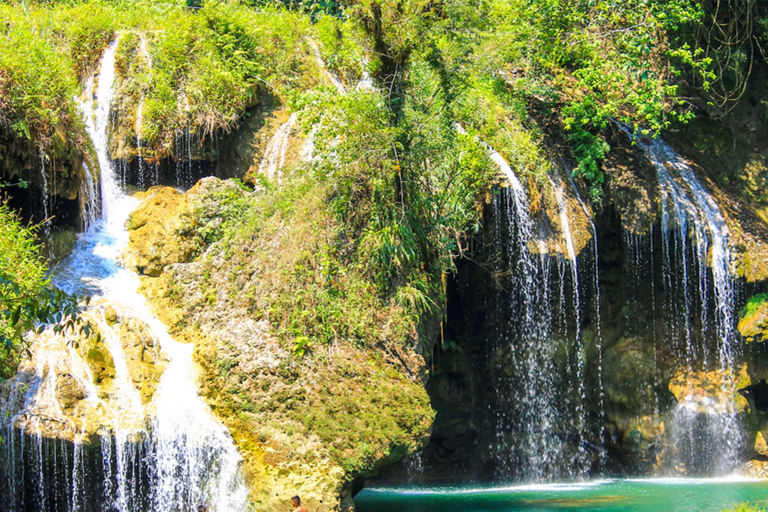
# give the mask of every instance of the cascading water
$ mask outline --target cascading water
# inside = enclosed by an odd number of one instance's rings
[[[84,102],[86,124],[98,154],[101,171],[102,219],[82,236],[75,250],[54,275],[56,284],[67,291],[95,295],[97,304],[86,315],[97,325],[115,368],[108,388],[93,385],[99,379],[75,348],[46,331],[34,352],[31,368],[19,380],[3,410],[10,411],[15,404],[20,411],[4,421],[4,445],[0,452],[1,492],[9,497],[2,509],[11,511],[87,511],[104,510],[124,512],[190,510],[200,504],[215,504],[216,510],[230,512],[246,510],[247,492],[240,470],[241,459],[226,429],[213,417],[196,392],[192,347],[174,341],[138,292],[138,277],[117,263],[128,238],[124,223],[137,202],[122,191],[106,149],[117,40],[109,46],[102,59],[94,113],[88,101]],[[126,364],[126,342],[112,325],[116,318],[136,318],[137,325],[147,325],[142,343],[151,351],[142,350],[140,358],[167,359],[167,365],[150,403],[144,404],[135,384],[138,380]],[[62,378],[76,391],[73,404],[61,402]],[[94,79],[88,81],[87,95],[90,100]],[[46,437],[42,432],[58,431],[60,436]]]
[[[660,311],[667,338],[673,342],[675,355],[681,363],[681,370],[689,378],[694,375],[711,382],[720,389],[714,394],[684,393],[671,417],[671,443],[677,471],[728,474],[736,464],[742,436],[736,415],[735,397],[734,292],[728,228],[720,211],[712,198],[697,179],[692,168],[668,145],[659,139],[637,139],[657,171],[661,210],[662,273],[664,278],[663,303]],[[654,319],[656,309],[654,296]]]
[[[557,197],[561,207],[560,215],[562,235],[567,256],[549,254],[544,242],[545,234],[541,225],[531,217],[529,202],[524,188],[508,164],[498,152],[489,147],[489,155],[506,177],[510,187],[504,188],[495,203],[497,246],[502,248],[502,258],[497,273],[509,275],[509,280],[497,303],[500,331],[493,336],[496,344],[490,367],[497,367],[491,384],[497,394],[492,404],[497,439],[492,447],[498,462],[497,476],[505,479],[520,478],[537,481],[584,477],[590,471],[594,457],[587,447],[591,445],[601,452],[602,435],[587,425],[587,401],[592,390],[587,389],[585,344],[581,329],[582,316],[576,251],[572,240],[562,184],[558,188]]]
[[[52,249],[50,242],[51,238],[50,213],[49,203],[50,202],[48,178],[45,164],[47,156],[42,150],[40,153],[40,166],[41,188],[41,196],[40,200],[43,206],[43,214],[42,225],[43,239],[46,240],[46,245],[47,255],[49,259],[53,256]]]
[[[144,168],[145,165],[143,153],[143,115],[145,98],[143,93],[137,107],[135,127],[136,137],[137,159],[139,182],[139,188],[146,188],[145,177],[146,172]],[[151,83],[151,75],[153,64],[147,45],[147,41],[145,37],[141,36],[139,49],[146,61],[149,74],[148,82]],[[153,182],[158,181],[155,176]]]
[[[289,138],[298,115],[297,113],[293,113],[288,120],[280,126],[268,144],[259,167],[259,174],[265,175],[269,180],[276,180],[279,184],[281,180],[280,172],[284,166],[286,154],[289,144]]]
[[[95,225],[100,213],[100,196],[96,189],[96,182],[87,164],[83,161],[83,176],[79,193],[84,231]]]
[[[335,74],[328,69],[323,59],[318,46],[317,43],[310,38],[307,38],[307,42],[312,50],[319,68],[322,69],[328,79],[336,88],[339,94],[346,94],[346,89],[345,87]]]

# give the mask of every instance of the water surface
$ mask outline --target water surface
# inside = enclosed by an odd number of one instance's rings
[[[415,488],[373,487],[364,490],[354,498],[360,512],[516,512],[520,511],[553,512],[573,511],[616,512],[718,512],[737,503],[748,502],[768,509],[768,481],[725,479],[650,479],[646,480],[606,480],[575,484],[556,484],[497,487],[467,486]]]

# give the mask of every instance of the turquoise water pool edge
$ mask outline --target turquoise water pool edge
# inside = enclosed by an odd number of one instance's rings
[[[445,512],[503,512],[546,511],[615,512],[719,512],[736,504],[746,502],[768,509],[768,480],[756,480],[735,478],[696,479],[676,478],[630,479],[599,480],[562,484],[479,485],[419,487],[368,487],[355,497],[358,512],[422,512],[431,510]]]

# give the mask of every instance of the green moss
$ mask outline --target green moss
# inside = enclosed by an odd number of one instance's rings
[[[408,381],[397,371],[380,365],[374,358],[362,364],[346,365],[336,368],[335,375],[318,374],[320,385],[315,389],[316,397],[311,408],[304,409],[301,418],[307,433],[317,435],[330,449],[332,455],[349,474],[371,471],[376,466],[393,462],[406,454],[419,448],[428,435],[434,416],[426,393],[421,388]]]
[[[761,307],[768,301],[768,293],[762,293],[750,297],[747,301],[746,305],[741,309],[739,313],[739,317],[742,318],[748,317],[752,315]]]

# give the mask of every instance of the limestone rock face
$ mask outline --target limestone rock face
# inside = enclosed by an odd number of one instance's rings
[[[606,186],[606,197],[616,209],[620,217],[622,228],[629,233],[636,235],[647,234],[656,217],[655,198],[655,187],[656,179],[654,170],[639,148],[628,146],[626,142],[626,136],[619,132],[611,143],[612,148],[605,162]]]
[[[768,456],[768,444],[765,439],[762,432],[758,432],[755,441],[754,446],[755,452],[762,456]]]
[[[125,259],[126,265],[141,274],[153,276],[158,276],[167,264],[190,260],[200,246],[184,236],[184,231],[188,225],[185,218],[193,218],[193,213],[184,195],[170,187],[153,187],[143,195],[145,199],[129,218],[127,226],[130,232],[129,250]]]
[[[184,195],[171,187],[153,187],[137,196],[143,201],[131,215],[127,223],[129,234],[129,244],[123,257],[125,265],[140,274],[155,277],[159,276],[163,269],[171,264],[189,262],[205,248],[205,238],[217,229],[222,220],[217,215],[218,200],[212,198],[229,196],[248,193],[232,181],[222,181],[211,176],[200,181]]]
[[[389,339],[380,339],[378,346],[362,348],[341,338],[329,346],[312,346],[301,355],[275,335],[268,314],[268,300],[261,288],[268,278],[277,248],[296,239],[281,225],[267,243],[258,243],[247,237],[240,247],[216,241],[189,262],[165,260],[159,277],[142,277],[142,289],[156,313],[177,340],[195,343],[194,359],[200,366],[200,391],[217,417],[227,426],[244,459],[244,468],[256,511],[284,511],[289,497],[298,493],[311,511],[324,512],[353,510],[352,491],[359,479],[376,474],[383,467],[427,444],[434,415],[421,380],[425,367],[424,359],[413,350]],[[227,200],[236,202],[260,191],[248,192],[232,182],[205,178],[181,199],[169,194],[163,225],[137,222],[131,235],[158,239],[179,236],[192,240],[216,239]],[[132,244],[131,251],[142,248]]]
[[[756,460],[746,461],[738,470],[738,473],[742,476],[750,478],[767,479],[768,477],[768,461]]]
[[[626,411],[633,411],[638,404],[653,403],[655,374],[656,370],[653,356],[644,346],[641,339],[630,337],[622,337],[615,344],[607,348],[604,357],[605,381],[605,392],[609,402]]]
[[[749,377],[747,373],[747,365],[743,364],[738,371],[734,371],[733,382],[725,371],[693,372],[681,370],[677,372],[675,376],[669,383],[669,388],[680,405],[684,404],[687,408],[700,413],[711,413],[722,414],[745,410],[748,405],[746,399],[736,393],[736,389],[749,385]]]
[[[152,398],[168,361],[143,322],[108,304],[94,304],[83,314],[83,318],[91,323],[94,333],[88,337],[81,335],[72,340],[49,329],[31,344],[35,347],[31,359],[22,364],[15,379],[4,384],[0,394],[4,416],[12,421],[16,427],[33,434],[39,433],[46,437],[87,443],[99,433],[118,431],[137,433],[143,430],[153,409]],[[117,369],[116,358],[124,362],[129,375],[121,375]]]

